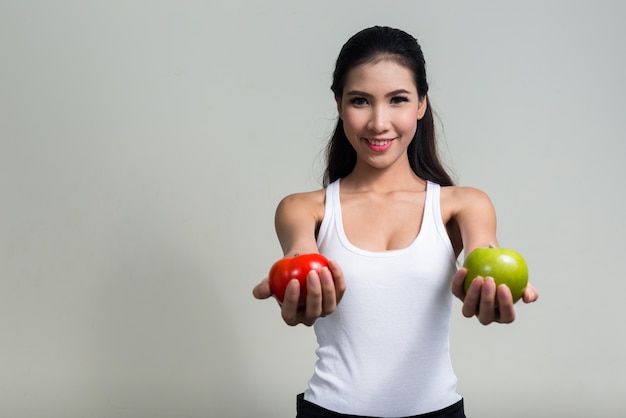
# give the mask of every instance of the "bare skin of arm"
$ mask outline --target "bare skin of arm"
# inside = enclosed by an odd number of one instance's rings
[[[442,189],[442,215],[447,224],[449,234],[457,255],[463,250],[466,255],[476,248],[492,245],[498,246],[496,235],[496,215],[492,203],[485,193],[476,189],[464,187],[447,187]],[[511,293],[508,287],[504,285],[496,286],[493,278],[475,277],[466,294],[463,287],[464,279],[468,271],[461,267],[453,277],[452,288],[452,293],[463,302],[462,312],[464,316],[468,317],[476,316],[481,324],[486,325],[493,322],[508,323],[515,321],[515,311]],[[538,297],[538,292],[530,283],[525,289],[522,299],[526,303],[534,302]]]
[[[276,231],[285,257],[291,257],[297,254],[318,253],[316,238],[316,230],[323,218],[325,191],[319,190],[314,192],[300,193],[287,196],[280,203],[276,211],[275,222]],[[300,289],[300,283],[295,279],[290,281],[287,287],[284,300],[280,305],[282,319],[289,325],[293,326],[301,323],[310,326],[319,318],[332,313],[341,299],[345,290],[345,283],[341,269],[334,260],[329,260],[329,267],[324,269],[318,274],[312,270],[307,277],[307,300],[304,309],[299,309],[298,304]],[[269,282],[266,278],[253,289],[253,295],[258,299],[266,299],[272,296],[269,286]]]
[[[468,255],[473,249],[490,245],[498,246],[496,235],[496,216],[492,203],[485,193],[477,189],[465,187],[443,187],[441,194],[441,204],[442,216],[457,257],[463,251]],[[290,195],[283,199],[277,208],[275,221],[277,234],[285,256],[308,253],[318,252],[316,241],[316,230],[324,216],[324,190]],[[288,325],[304,324],[310,326],[319,318],[332,313],[341,299],[345,290],[345,283],[341,269],[335,261],[329,259],[329,269],[324,269],[319,275],[312,271],[307,278],[307,301],[305,309],[298,309],[298,304],[300,285],[297,280],[292,280],[287,287],[285,298],[281,306],[281,316]],[[463,284],[467,271],[462,267],[455,274],[452,281],[452,293],[463,302],[462,313],[467,317],[476,316],[479,322],[485,326],[493,322],[508,323],[515,321],[515,311],[510,290],[504,285],[497,287],[492,278],[476,277],[466,293]],[[259,299],[271,298],[268,279],[266,278],[253,289],[254,296]],[[534,302],[538,297],[538,292],[530,283],[525,290],[522,299],[526,303]]]

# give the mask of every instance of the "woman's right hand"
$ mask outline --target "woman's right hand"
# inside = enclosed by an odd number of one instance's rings
[[[298,303],[300,295],[300,282],[296,279],[292,279],[287,286],[283,302],[279,304],[281,308],[281,315],[286,324],[293,326],[301,323],[307,326],[312,326],[317,319],[328,315],[334,312],[344,293],[346,288],[342,270],[335,261],[329,259],[329,265],[321,270],[319,274],[315,270],[310,271],[306,279],[307,291],[306,306],[299,308]],[[253,296],[258,299],[266,299],[272,296],[269,285],[269,280],[266,278],[253,289]]]

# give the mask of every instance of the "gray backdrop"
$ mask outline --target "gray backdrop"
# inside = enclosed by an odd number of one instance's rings
[[[329,88],[333,63],[342,44],[356,31],[374,24],[397,26],[419,37],[425,51],[444,158],[460,184],[481,188],[490,195],[498,211],[500,244],[520,251],[529,262],[532,282],[542,291],[538,304],[518,307],[518,320],[512,325],[483,327],[474,319],[464,319],[455,301],[451,339],[453,360],[469,417],[624,417],[623,399],[626,342],[621,305],[626,288],[621,269],[624,255],[624,133],[626,3],[618,1],[405,1],[385,2],[363,1],[70,1],[0,0],[0,417],[170,418],[195,417],[294,417],[295,395],[303,390],[313,368],[315,342],[311,328],[284,326],[274,301],[254,301],[250,291],[281,254],[273,229],[274,210],[280,198],[289,193],[319,188],[324,145],[335,121],[335,106]]]

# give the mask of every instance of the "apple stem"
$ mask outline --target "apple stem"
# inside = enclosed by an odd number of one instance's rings
[[[496,247],[493,243],[489,243],[489,248],[496,248]]]

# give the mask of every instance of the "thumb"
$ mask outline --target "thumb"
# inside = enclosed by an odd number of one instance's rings
[[[254,297],[257,299],[266,299],[270,297],[271,296],[271,292],[269,284],[269,280],[266,278],[254,287],[252,292]]]
[[[467,268],[461,267],[454,275],[452,281],[452,293],[463,301],[465,295],[464,284],[464,280],[467,274]]]

